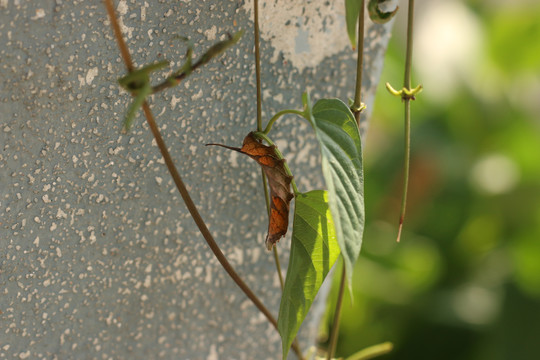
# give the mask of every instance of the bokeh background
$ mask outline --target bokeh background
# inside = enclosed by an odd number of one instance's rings
[[[354,274],[354,304],[345,296],[337,355],[345,357],[363,348],[386,341],[394,342],[394,351],[380,359],[449,360],[540,360],[540,3],[536,1],[417,1],[416,12],[413,84],[423,83],[425,90],[412,105],[412,133],[411,172],[408,207],[401,243],[395,243],[401,198],[403,155],[403,104],[385,91],[384,82],[389,80],[396,88],[402,86],[405,46],[406,2],[402,2],[386,61],[365,148],[365,181],[367,221],[362,253]],[[323,347],[332,315],[331,310],[321,332]],[[337,290],[335,286],[329,308],[333,308]]]

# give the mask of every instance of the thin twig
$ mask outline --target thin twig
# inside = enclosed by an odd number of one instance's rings
[[[261,80],[260,57],[260,42],[259,25],[259,21],[258,0],[254,0],[254,33],[255,55],[256,81],[257,103],[257,130],[262,132],[262,101]]]
[[[277,271],[280,283],[280,287],[282,292],[283,292],[284,286],[284,280],[282,274],[281,268],[278,251],[277,250],[277,246],[274,246],[273,249],[274,258],[276,267],[276,271]]]
[[[259,7],[258,0],[254,0],[254,34],[255,56],[256,87],[257,125],[257,131],[262,131],[262,92],[260,56],[260,44],[259,21]],[[280,283],[281,290],[283,291],[284,285],[284,281],[281,269],[278,250],[276,246],[273,246],[273,252],[274,260]],[[270,197],[268,189],[268,183],[266,175],[262,169],[261,170],[265,201],[268,215],[270,217]]]
[[[410,106],[411,98],[407,96],[402,97],[404,104],[405,115],[404,124],[405,129],[404,134],[404,173],[403,192],[401,206],[397,239],[397,243],[400,241],[406,210],[407,196],[409,179],[410,157]],[[408,7],[407,41],[406,56],[404,82],[404,89],[411,90],[411,76],[412,60],[413,38],[414,6],[414,0],[409,0]]]
[[[414,0],[409,0],[408,7],[407,39],[406,58],[405,68],[404,83],[404,87],[411,91],[411,75],[412,61],[413,39],[413,35],[414,13]]]

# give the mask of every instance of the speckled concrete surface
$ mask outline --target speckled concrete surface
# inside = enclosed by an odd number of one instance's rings
[[[125,71],[101,1],[0,0],[0,257],[0,359],[279,359],[280,337],[226,275],[208,249],[177,192],[141,115],[128,135],[120,132],[123,115],[131,99],[115,82]],[[271,256],[264,248],[266,220],[257,164],[232,152],[202,146],[209,141],[239,146],[245,134],[254,128],[256,107],[251,20],[243,1],[120,1],[118,8],[133,56],[138,66],[164,58],[179,62],[185,50],[175,35],[189,36],[196,43],[196,55],[227,33],[242,28],[249,30],[239,44],[175,89],[153,96],[151,103],[172,154],[205,220],[231,263],[275,314],[279,305],[279,286]],[[315,66],[301,62],[276,34],[263,30],[264,113],[267,117],[284,108],[301,108],[301,92],[310,88],[313,98],[352,96],[353,80],[345,76],[356,64],[349,48],[333,50]],[[272,136],[288,159],[301,191],[321,186],[320,174],[309,169],[317,164],[318,151],[310,129],[299,119],[289,118],[279,122]],[[309,19],[283,18],[281,26],[296,33],[296,52],[325,52],[325,43],[302,45],[302,37],[311,39],[325,30],[324,24],[344,20],[337,9],[343,1],[313,1],[305,5],[319,8],[312,16],[324,16],[321,29],[311,29]],[[370,49],[365,66],[373,69],[364,80],[372,95],[381,66],[380,58],[389,30],[379,26],[369,29]],[[313,341],[317,313],[303,329],[303,344]],[[281,241],[282,264],[287,264],[288,238]],[[262,15],[272,2],[263,2]]]

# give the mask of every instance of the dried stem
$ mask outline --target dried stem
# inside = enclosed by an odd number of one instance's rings
[[[128,71],[129,72],[133,72],[134,68],[133,62],[130,55],[129,50],[123,38],[122,34],[115,12],[112,0],[104,0],[105,4],[111,23],[120,52],[123,60]]]

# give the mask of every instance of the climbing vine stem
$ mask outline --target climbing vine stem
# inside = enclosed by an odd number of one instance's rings
[[[255,58],[256,88],[257,123],[257,131],[262,131],[262,84],[261,77],[260,54],[260,42],[259,19],[259,7],[258,0],[254,0],[253,7],[254,5],[254,36]],[[273,255],[277,273],[279,278],[281,291],[283,291],[284,281],[280,263],[278,250],[275,245],[273,248]],[[268,189],[268,183],[265,172],[261,169],[261,173],[264,192],[265,201],[267,212],[270,216],[270,197]]]
[[[142,106],[145,117],[171,176],[193,219],[210,248],[224,269],[245,294],[277,330],[277,321],[269,311],[235,271],[226,258],[215,241],[194,203],[177,169],[176,168],[154,118],[148,103],[144,101]],[[117,19],[112,0],[104,0],[105,4],[118,45],[125,65],[130,74],[134,69],[133,62],[130,55],[129,50],[123,38]],[[292,348],[299,358],[302,358],[302,353],[298,345],[293,343]]]
[[[259,21],[259,9],[258,0],[254,0],[254,35],[255,57],[256,86],[257,106],[257,130],[260,131],[262,130],[262,94],[261,87],[262,89],[261,78],[260,53],[260,44]]]
[[[361,99],[363,64],[364,36],[364,28],[365,0],[361,0],[358,23],[358,32],[357,55],[356,82],[355,87],[355,95],[353,105],[350,107],[355,117],[358,126],[360,126],[360,115],[365,106],[362,104]]]
[[[410,102],[415,99],[414,95],[422,90],[421,86],[416,87],[413,92],[411,88],[411,75],[412,61],[413,39],[414,7],[414,0],[409,0],[408,5],[407,36],[406,58],[405,65],[404,83],[401,93],[401,97],[404,104],[404,165],[404,178],[399,223],[397,239],[398,243],[400,241],[406,210],[409,177],[410,159]]]
[[[402,197],[397,242],[401,241],[400,240],[406,209],[409,177],[410,161],[410,104],[411,98],[407,96],[403,97],[405,114],[404,115],[404,125],[405,129],[404,134],[404,177]],[[405,64],[404,89],[411,90],[411,75],[412,59],[413,37],[414,4],[414,0],[409,0],[408,5],[407,37],[406,60]]]

